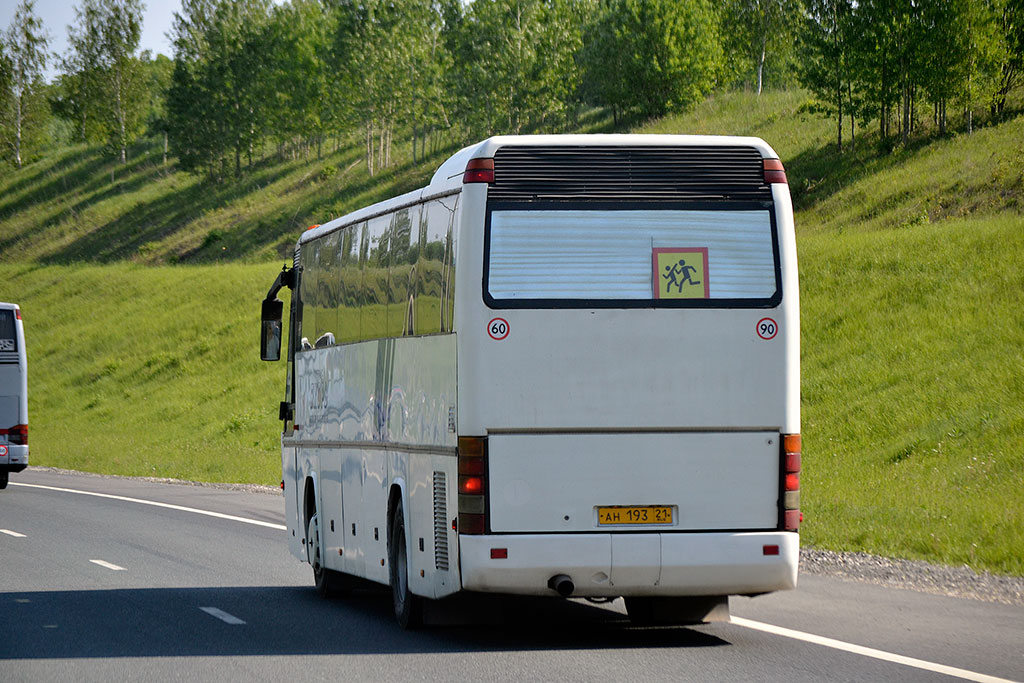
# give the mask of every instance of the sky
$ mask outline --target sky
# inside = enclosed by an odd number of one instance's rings
[[[181,11],[181,0],[143,0],[145,6],[141,39],[139,48],[172,57],[172,50],[170,40],[166,34],[170,32],[173,21],[173,13]],[[48,51],[63,55],[68,50],[67,26],[74,23],[77,0],[36,0],[34,9],[35,15],[42,19],[50,38]],[[20,0],[0,0],[0,31],[6,31],[10,25]],[[57,60],[51,57],[48,61],[45,76],[47,81],[51,81],[58,71]]]

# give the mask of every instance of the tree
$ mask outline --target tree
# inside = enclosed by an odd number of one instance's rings
[[[103,11],[100,50],[102,74],[101,87],[104,104],[104,127],[109,145],[118,151],[120,163],[125,163],[127,146],[136,139],[142,129],[145,100],[141,65],[135,54],[141,37],[142,21],[142,6],[140,0],[101,0]]]
[[[55,103],[55,109],[61,116],[75,121],[78,134],[83,140],[104,143],[116,153],[121,163],[127,161],[127,147],[143,132],[148,96],[142,60],[136,55],[142,28],[142,6],[140,0],[83,0],[76,10],[76,23],[68,27],[69,50],[62,60],[63,72],[59,80],[61,95]]]
[[[852,0],[810,0],[807,5],[804,29],[802,33],[800,79],[804,86],[816,94],[824,104],[824,113],[837,118],[837,145],[839,152],[843,152],[843,114],[851,118],[851,132],[854,126],[853,83],[851,69],[853,48]]]
[[[40,95],[43,86],[42,77],[47,58],[46,47],[49,40],[41,21],[34,13],[34,0],[22,0],[6,32],[0,35],[0,66],[5,74],[0,79],[5,87],[0,95],[3,101],[0,110],[4,137],[16,168],[22,168],[25,144],[41,127],[42,120],[46,114]]]
[[[659,116],[671,111],[682,110],[703,98],[714,88],[724,60],[715,10],[709,0],[603,0],[597,21],[592,27],[588,64],[589,89],[607,103],[625,110],[634,110],[645,116]]]
[[[731,0],[722,6],[722,37],[725,50],[738,63],[737,67],[741,74],[749,74],[751,69],[755,75],[756,91],[758,95],[762,92],[765,68],[771,57],[787,55],[791,50],[796,27],[799,23],[801,6],[798,0]]]
[[[212,177],[222,175],[233,155],[235,176],[241,175],[241,158],[246,155],[251,163],[253,148],[263,140],[269,103],[265,101],[266,55],[263,35],[270,16],[271,0],[182,0],[182,12],[176,13],[172,30],[175,54],[175,67],[167,99],[169,140],[185,170],[209,173]]]
[[[268,109],[267,120],[269,128],[281,144],[298,140],[303,146],[315,143],[319,159],[323,141],[335,120],[333,108],[328,105],[329,86],[332,76],[329,70],[327,45],[329,36],[333,34],[334,15],[327,10],[319,0],[295,0],[290,4],[276,7],[265,32],[264,49],[268,57],[266,65],[268,76],[264,81],[268,86],[264,101],[273,103]]]
[[[81,4],[75,7],[76,22],[68,27],[69,50],[61,61],[62,74],[59,78],[64,96],[60,104],[60,112],[64,117],[77,122],[78,135],[83,142],[94,139],[100,135],[95,129],[95,115],[91,110],[100,98],[97,93],[101,59],[102,27],[102,9],[99,0],[81,0]]]

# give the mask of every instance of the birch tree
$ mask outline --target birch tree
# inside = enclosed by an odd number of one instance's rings
[[[42,117],[40,91],[43,85],[42,78],[47,59],[46,49],[49,39],[41,21],[34,13],[35,0],[22,0],[17,7],[9,28],[0,37],[0,67],[5,72],[0,79],[5,87],[0,95],[3,100],[0,110],[4,137],[16,168],[22,168],[26,141],[31,138],[32,129]]]

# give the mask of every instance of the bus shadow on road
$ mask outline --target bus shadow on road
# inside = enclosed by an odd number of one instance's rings
[[[463,605],[441,603],[433,607],[458,608],[427,615],[433,623],[417,631],[402,631],[392,615],[390,593],[386,590],[358,590],[346,597],[324,601],[311,587],[161,588],[0,593],[0,627],[6,633],[18,633],[20,637],[0,639],[0,660],[143,657],[381,654],[579,649],[702,648],[725,646],[729,642],[698,627],[636,628],[620,612],[586,602],[482,596],[483,600],[463,600]]]

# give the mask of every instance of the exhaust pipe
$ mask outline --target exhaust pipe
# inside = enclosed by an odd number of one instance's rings
[[[559,574],[551,577],[548,582],[548,587],[554,590],[562,597],[568,597],[575,591],[575,586],[571,578],[567,575],[563,574]]]

